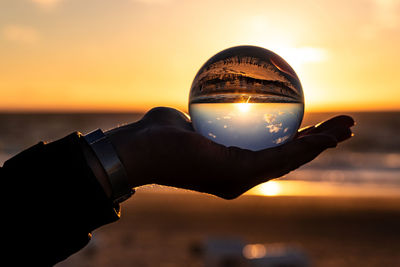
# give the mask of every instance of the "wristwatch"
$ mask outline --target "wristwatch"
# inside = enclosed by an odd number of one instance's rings
[[[106,135],[105,135],[101,129],[98,129],[83,136],[86,141],[90,146],[103,167],[106,173],[108,178],[111,185],[112,193],[112,199],[114,203],[119,203],[127,199],[134,194],[135,190],[129,187],[128,179],[126,171],[119,158],[113,146]]]

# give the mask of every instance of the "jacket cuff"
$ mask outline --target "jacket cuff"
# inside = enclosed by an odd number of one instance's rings
[[[101,226],[118,220],[120,216],[120,206],[113,203],[106,195],[103,189],[87,163],[83,153],[83,146],[87,145],[80,133],[76,132],[58,140],[47,144],[42,142],[22,152],[4,163],[4,168],[14,174],[18,173],[17,177],[24,177],[24,181],[20,181],[19,185],[25,185],[34,192],[35,198],[44,200],[50,216],[70,223],[70,225],[88,233]]]

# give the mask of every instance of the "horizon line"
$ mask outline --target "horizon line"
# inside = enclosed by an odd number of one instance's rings
[[[36,114],[125,114],[141,114],[145,113],[152,108],[146,109],[109,109],[0,109],[0,114],[29,114],[27,113]],[[312,108],[307,110],[305,110],[304,114],[309,113],[335,113],[339,112],[350,113],[376,113],[380,112],[385,113],[396,112],[400,112],[400,108],[396,109],[324,109]],[[188,108],[183,109],[178,107],[173,107],[176,109],[188,113]]]

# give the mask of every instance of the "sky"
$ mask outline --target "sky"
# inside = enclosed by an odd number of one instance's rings
[[[198,70],[207,59],[223,49],[238,45],[256,45],[272,50],[281,56],[294,68],[300,79],[304,90],[306,111],[355,111],[400,110],[400,0],[300,0],[261,1],[175,0],[0,0],[0,110],[115,111],[144,111],[156,106],[170,106],[186,110],[191,83]]]

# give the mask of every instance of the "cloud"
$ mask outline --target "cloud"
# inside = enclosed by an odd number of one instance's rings
[[[32,27],[19,25],[6,25],[8,26],[4,26],[2,30],[2,34],[4,39],[9,41],[14,42],[26,44],[33,44],[37,43],[40,39],[40,35],[38,31]]]
[[[397,0],[372,0],[373,5],[372,6],[372,16],[369,22],[364,25],[360,30],[360,36],[365,39],[370,40],[376,38],[376,36],[380,31],[389,29],[389,30],[398,28],[400,24],[400,19],[398,13],[399,8],[400,10],[400,2]]]

